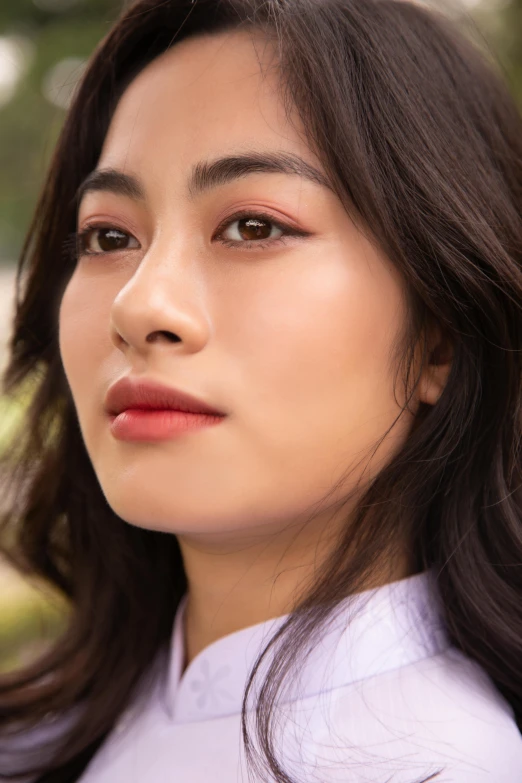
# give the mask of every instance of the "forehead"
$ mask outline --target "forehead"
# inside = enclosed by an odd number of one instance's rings
[[[245,149],[275,149],[310,156],[297,113],[286,109],[281,98],[279,69],[272,45],[259,34],[246,31],[233,31],[189,39],[178,44],[147,66],[127,88],[117,107],[104,143],[100,164],[114,166],[147,164],[151,175],[161,176],[168,161],[176,161],[177,165]]]

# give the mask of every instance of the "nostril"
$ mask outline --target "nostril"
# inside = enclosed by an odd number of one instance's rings
[[[181,338],[173,333],[165,330],[161,330],[153,333],[147,336],[146,340],[150,343],[152,342],[156,342],[160,336],[165,336],[169,342],[180,342]]]

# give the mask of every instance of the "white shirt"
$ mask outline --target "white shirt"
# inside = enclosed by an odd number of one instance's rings
[[[510,707],[481,667],[450,644],[441,617],[438,598],[431,573],[427,571],[344,599],[334,621],[305,664],[298,667],[299,676],[278,707],[284,720],[277,732],[278,757],[287,771],[305,783],[416,783],[441,769],[433,783],[522,783],[522,739]],[[249,670],[264,645],[286,617],[254,625],[221,638],[200,652],[181,675],[183,652],[183,618],[186,596],[176,613],[167,668],[153,689],[137,698],[81,776],[80,783],[246,783],[260,778],[248,777],[241,737],[240,716],[242,698]]]

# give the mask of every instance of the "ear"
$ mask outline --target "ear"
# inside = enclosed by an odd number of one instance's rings
[[[434,406],[444,390],[451,367],[453,358],[453,349],[448,337],[444,335],[440,327],[434,325],[427,334],[426,356],[418,386],[418,397],[420,401]]]

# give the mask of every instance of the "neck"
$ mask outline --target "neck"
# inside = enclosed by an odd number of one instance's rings
[[[337,540],[335,532],[338,528],[331,514],[328,521],[320,518],[304,526],[293,525],[273,533],[249,531],[249,537],[233,535],[222,536],[178,535],[188,586],[188,597],[184,618],[185,658],[184,669],[207,646],[226,635],[250,626],[290,613],[302,595],[315,579],[318,569],[331,551]],[[409,575],[411,571],[405,562],[396,562],[391,570],[388,563],[386,574],[366,585],[365,590]]]

